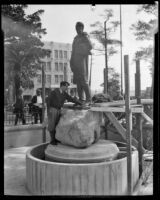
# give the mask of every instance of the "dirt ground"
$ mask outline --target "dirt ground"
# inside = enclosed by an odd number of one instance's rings
[[[18,148],[13,148],[6,150],[4,150],[4,195],[12,195],[31,196],[32,194],[27,190],[26,185],[26,170],[25,157],[27,150],[31,147],[22,147]],[[153,169],[152,172],[148,179],[144,185],[141,185],[138,195],[152,195],[153,193]]]

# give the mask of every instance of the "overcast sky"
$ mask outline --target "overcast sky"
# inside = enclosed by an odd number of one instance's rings
[[[41,18],[43,28],[46,28],[47,33],[42,39],[45,41],[61,42],[68,43],[72,43],[74,38],[76,34],[75,27],[76,22],[79,21],[83,22],[85,26],[83,30],[89,33],[93,30],[89,25],[97,21],[104,23],[105,19],[99,15],[106,9],[112,9],[114,17],[113,16],[112,20],[119,20],[120,14],[120,7],[118,4],[116,5],[99,4],[95,6],[95,10],[92,12],[90,4],[72,5],[66,5],[68,4],[61,5],[47,4],[43,5],[28,5],[28,7],[25,14],[30,14],[42,8],[45,11]],[[133,57],[134,53],[138,50],[140,46],[146,46],[147,42],[140,42],[136,41],[134,36],[131,30],[129,30],[131,24],[135,23],[139,18],[142,19],[149,20],[149,18],[146,14],[140,13],[142,14],[136,14],[137,5],[125,4],[121,6],[122,16],[122,31],[123,53],[123,60],[125,55],[129,55],[130,77],[130,89],[134,90],[135,83],[134,80],[135,68],[135,64],[133,61]],[[105,60],[104,56],[97,56],[93,55],[92,79],[91,88],[94,90],[101,88],[100,85],[103,81],[103,69],[105,66]],[[141,90],[151,86],[151,77],[146,63],[141,62]],[[121,73],[120,48],[118,54],[112,57],[109,62],[108,65],[115,68],[116,72]],[[120,39],[120,31],[121,30],[117,29],[117,33],[113,34],[113,38]]]

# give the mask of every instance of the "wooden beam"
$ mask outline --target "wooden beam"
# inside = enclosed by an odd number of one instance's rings
[[[153,127],[153,121],[146,113],[142,112],[141,114],[144,119],[146,119]]]
[[[109,102],[97,103],[93,104],[96,106],[96,105],[99,106],[118,106],[125,105],[125,101],[124,100],[121,100],[117,101]],[[141,99],[141,104],[153,104],[153,99]],[[130,100],[130,105],[137,104],[137,100],[135,98],[134,100]]]
[[[91,111],[104,112],[126,112],[125,107],[121,108],[123,107],[91,107],[90,111],[91,109]],[[143,108],[141,107],[132,107],[131,110],[131,112],[136,113],[142,113],[143,112]]]
[[[110,121],[114,126],[119,134],[121,135],[125,142],[126,140],[126,130],[119,122],[113,113],[109,112],[105,112],[104,114]],[[136,147],[137,149],[138,147],[138,141],[134,138],[132,136],[132,145]]]
[[[110,122],[114,125],[117,130],[121,135],[124,140],[126,140],[126,129],[120,124],[116,118],[113,113],[109,112],[105,112],[104,114],[109,118]]]
[[[132,158],[131,153],[132,155],[131,142],[131,138],[132,120],[132,115],[130,105],[130,84],[129,63],[129,57],[130,56],[126,55],[124,57],[124,65],[125,83],[125,101],[126,119],[126,131],[127,149],[127,171],[128,189],[128,195],[132,195],[133,190],[132,175]]]
[[[143,143],[142,126],[142,118],[141,114],[137,113],[139,114],[136,114],[136,125],[138,133],[138,143],[139,159],[139,176],[141,176],[143,169]],[[136,60],[136,94],[137,104],[141,104],[141,82],[140,65],[140,60]]]

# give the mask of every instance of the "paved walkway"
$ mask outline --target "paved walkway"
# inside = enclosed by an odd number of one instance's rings
[[[32,147],[21,147],[19,148],[14,148],[8,149],[4,151],[4,194],[7,195],[12,195],[31,196],[31,192],[30,194],[26,187],[26,171],[25,156],[28,149]],[[153,193],[153,172],[152,174],[147,181],[145,185],[141,186],[140,190],[138,195],[152,195]]]
[[[19,148],[12,148],[4,151],[4,194],[7,195],[31,195],[28,191],[26,187],[26,172],[25,157],[27,150],[31,147],[23,147]]]

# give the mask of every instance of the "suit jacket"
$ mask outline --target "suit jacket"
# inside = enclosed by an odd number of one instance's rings
[[[58,89],[56,89],[51,92],[49,97],[48,98],[48,105],[49,107],[53,107],[59,109],[62,107],[63,107],[63,105],[66,100],[70,102],[76,103],[80,103],[78,101],[73,98],[67,93],[65,92],[61,93],[60,90],[61,89],[56,88]]]

